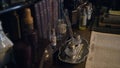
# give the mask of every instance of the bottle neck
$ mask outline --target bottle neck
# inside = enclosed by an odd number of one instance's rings
[[[27,24],[29,28],[33,30],[34,29],[33,24],[33,17],[31,16],[31,12],[30,8],[25,8],[24,20],[25,24]]]
[[[57,35],[55,33],[55,29],[52,29],[52,35],[56,36],[54,35]]]

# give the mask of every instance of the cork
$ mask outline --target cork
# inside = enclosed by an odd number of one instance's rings
[[[27,25],[28,24],[29,27],[33,29],[33,17],[31,16],[31,12],[30,8],[25,8],[24,12],[25,10],[24,15],[24,21]]]

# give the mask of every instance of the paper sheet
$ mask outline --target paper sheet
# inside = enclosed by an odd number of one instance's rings
[[[103,33],[92,31],[90,43],[90,45],[88,57],[87,59],[85,68],[120,68],[120,35],[114,34]]]

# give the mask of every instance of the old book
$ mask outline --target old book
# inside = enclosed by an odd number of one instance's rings
[[[53,0],[53,21],[54,23],[53,24],[56,29],[56,25],[58,21],[58,0]]]
[[[50,40],[51,32],[51,28],[52,30],[51,23],[51,15],[52,17],[50,10],[51,12],[50,5],[50,0],[46,0],[46,4],[47,8],[46,6],[47,12],[47,19],[48,17],[47,21],[48,29],[47,28],[48,36],[47,36]]]
[[[42,35],[43,37],[41,38],[45,38],[45,33],[44,28],[44,24],[45,20],[44,22],[44,17],[43,4],[41,0],[39,3],[39,6],[40,10],[39,10],[41,18],[41,23],[42,27],[41,25],[42,29]]]
[[[118,34],[103,33],[99,32],[92,31],[90,43],[88,58],[87,59],[85,68],[120,68],[120,57],[119,59],[120,55],[120,35]]]
[[[116,10],[109,10],[109,14],[106,16],[105,16],[102,18],[101,19],[99,23],[99,26],[106,26],[115,27],[119,28],[120,26],[120,18],[119,20],[120,16],[120,11]]]
[[[46,2],[47,1],[43,0],[42,2],[43,6],[42,4],[43,10],[44,18],[44,22],[42,22],[43,24],[44,34],[45,32],[44,38],[47,39],[47,28],[48,30],[47,25],[47,19],[48,21],[47,17],[47,13]]]
[[[34,5],[35,9],[35,17],[37,25],[38,34],[39,38],[42,38],[43,37],[42,32],[42,27],[41,20],[41,16],[40,12],[39,3],[37,3]]]
[[[56,28],[56,26],[58,18],[58,5],[59,7],[58,2],[57,0],[42,0],[44,1],[40,1],[37,6],[36,4],[35,6],[36,10],[35,8],[36,14],[37,22],[40,22],[36,24],[38,24],[38,29],[40,34],[38,35],[41,35],[42,38],[47,39],[48,39],[51,33],[50,32],[52,28]]]
[[[46,14],[45,12],[46,16],[46,30],[47,40],[49,37],[49,22],[50,24],[49,19],[49,11],[48,13],[49,9],[48,6],[49,8],[48,4],[49,6],[48,2],[50,1],[46,0],[45,0],[45,4]]]
[[[120,18],[119,20],[120,16],[120,15],[115,15],[117,14],[113,15],[115,14],[109,14],[108,16],[103,18],[103,20],[99,22],[99,26],[107,26],[116,27],[120,27]]]

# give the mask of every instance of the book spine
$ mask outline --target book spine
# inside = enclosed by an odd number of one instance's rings
[[[48,23],[47,12],[47,5],[45,4],[47,4],[46,0],[43,0],[43,6],[44,10],[43,8],[44,14],[44,27],[45,35],[45,39],[47,39],[48,34],[47,30],[48,28],[48,24],[47,21]]]
[[[46,0],[46,4],[47,14],[47,28],[48,26],[47,31],[47,35],[48,33],[47,37],[50,41],[51,31],[51,22],[50,13],[51,15],[50,10],[50,0]]]
[[[45,35],[44,26],[45,28],[44,23],[44,16],[43,5],[42,0],[39,4],[40,11],[41,19],[42,31],[42,35],[43,37],[41,38],[45,38]]]
[[[54,10],[53,8],[54,17],[53,15],[54,19],[54,26],[56,29],[56,26],[58,18],[58,2],[59,1],[55,0],[53,2],[53,6]]]
[[[50,9],[51,17],[50,15],[51,21],[51,27],[55,28],[54,27],[53,23],[54,25],[54,16],[53,12],[54,14],[53,8],[54,10],[53,5],[54,7],[53,2],[53,0],[50,0]]]
[[[42,38],[43,34],[42,36],[42,27],[41,20],[41,16],[40,12],[39,3],[37,3],[33,6],[35,7],[36,19],[37,26],[38,34],[39,38]]]

